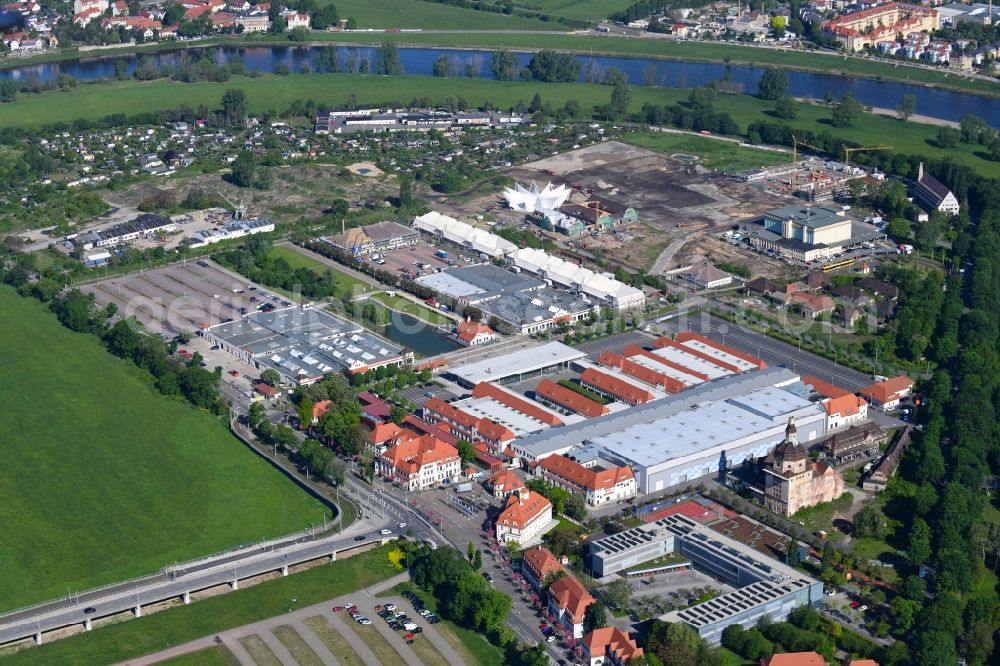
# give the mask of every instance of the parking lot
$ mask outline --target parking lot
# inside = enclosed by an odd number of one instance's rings
[[[377,266],[382,269],[392,273],[401,275],[405,273],[414,277],[428,274],[436,269],[443,270],[452,266],[467,266],[479,261],[471,252],[460,252],[430,244],[422,240],[416,245],[403,248],[382,254],[380,260],[385,262]],[[435,254],[442,249],[448,252],[448,258],[444,259]]]
[[[148,331],[173,336],[183,332],[193,333],[207,326],[211,326],[240,317],[245,312],[252,312],[266,302],[278,307],[289,303],[265,289],[249,283],[238,275],[223,270],[208,261],[191,261],[185,263],[142,272],[102,281],[81,287],[84,292],[93,294],[100,305],[115,303],[121,318],[135,317]]]

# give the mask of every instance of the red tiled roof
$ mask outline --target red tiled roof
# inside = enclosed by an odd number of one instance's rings
[[[703,373],[697,371],[653,353],[636,345],[627,345],[624,350],[624,356],[629,357],[641,356],[665,367],[671,368],[704,381],[708,381],[710,377]]]
[[[259,383],[254,386],[254,388],[256,391],[267,398],[272,398],[277,395],[278,391],[273,387],[267,384],[263,383]]]
[[[649,368],[614,352],[606,351],[600,355],[600,363],[607,366],[617,368],[622,372],[651,386],[659,388],[671,393],[678,393],[686,387],[684,383],[664,373]]]
[[[514,440],[516,437],[515,433],[507,427],[493,421],[484,418],[479,420],[476,428],[480,435],[487,439],[498,442],[508,442]]]
[[[549,574],[557,571],[564,570],[564,568],[557,558],[546,548],[542,547],[536,547],[524,552],[522,561],[528,568],[538,582],[542,582]]]
[[[328,411],[331,407],[332,401],[328,400],[324,400],[314,404],[312,410],[313,418],[319,418]]]
[[[549,595],[559,608],[563,609],[569,616],[573,624],[583,623],[586,609],[596,601],[578,580],[570,574],[557,579],[549,588]]]
[[[609,651],[613,651],[622,662],[626,663],[630,660],[644,654],[643,649],[637,646],[636,642],[628,634],[617,627],[612,626],[596,629],[584,635],[582,639],[591,658],[604,657]]]
[[[436,425],[431,424],[413,415],[407,415],[404,420],[404,424],[413,430],[421,434],[426,434],[433,435],[439,439],[453,445],[457,445],[459,439],[450,433],[441,428]]]
[[[539,493],[525,491],[519,495],[515,493],[508,497],[505,507],[498,516],[496,522],[499,524],[521,529],[536,520],[552,506],[550,501]]]
[[[616,467],[604,470],[597,470],[586,467],[562,455],[552,455],[544,458],[537,464],[555,476],[565,480],[578,487],[591,490],[606,490],[612,488],[620,482],[634,477],[632,470],[627,467]]]
[[[456,328],[457,337],[468,343],[472,342],[478,334],[494,334],[493,330],[489,327],[478,322],[464,321],[458,324]]]
[[[761,666],[826,666],[826,661],[817,652],[796,652],[792,653],[775,654],[770,657],[761,658]]]
[[[547,379],[542,379],[535,389],[535,393],[553,403],[589,418],[594,418],[608,413],[609,409],[605,406],[586,397],[576,392]]]
[[[843,417],[852,416],[858,414],[865,403],[864,399],[854,394],[850,394],[839,397],[828,399],[822,402],[827,415],[839,414]]]
[[[397,469],[407,474],[417,473],[424,466],[435,463],[446,463],[458,459],[458,453],[456,448],[439,440],[432,436],[422,436],[402,441],[386,450],[382,455],[382,459]]]
[[[836,386],[811,375],[802,376],[802,381],[804,385],[812,387],[815,392],[824,397],[829,398],[838,398],[847,395],[851,395],[850,391]]]
[[[373,444],[380,445],[398,438],[403,432],[401,428],[393,422],[381,423],[374,425],[371,429],[370,436]]]
[[[684,342],[690,340],[697,340],[707,345],[748,362],[757,365],[761,370],[767,367],[766,363],[750,354],[721,343],[701,334],[694,332],[679,332],[674,338],[680,342]]]
[[[880,403],[884,403],[892,400],[898,397],[902,393],[912,388],[913,384],[913,380],[905,376],[898,376],[875,383],[861,389],[860,393],[871,398]]]
[[[676,349],[710,363],[731,373],[739,373],[741,368],[725,362],[694,348],[684,345],[668,337],[664,336],[653,342],[654,346],[658,348],[671,348]]]
[[[529,417],[551,426],[563,425],[563,421],[555,415],[528,400],[488,382],[480,382],[474,389],[472,395],[478,398],[487,397]]]
[[[469,429],[475,428],[479,422],[478,418],[459,409],[439,398],[434,397],[427,400],[424,404],[424,408],[434,412]]]
[[[512,470],[506,469],[499,472],[489,479],[489,485],[495,490],[499,489],[500,491],[508,493],[517,490],[525,488],[524,481]]]
[[[636,404],[640,404],[654,400],[655,396],[649,392],[624,381],[616,377],[592,368],[587,368],[580,376],[581,382],[593,386],[614,396],[625,402]]]

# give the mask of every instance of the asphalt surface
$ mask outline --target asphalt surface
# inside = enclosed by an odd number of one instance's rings
[[[812,375],[847,390],[855,391],[875,381],[868,375],[752,330],[740,327],[703,312],[693,316],[670,319],[652,325],[654,330],[658,329],[672,335],[682,331],[693,331],[752,355],[764,361],[771,366],[781,366],[803,375]]]
[[[655,339],[655,335],[639,331],[631,331],[574,345],[574,348],[587,354],[592,361],[597,361],[603,352],[609,351],[621,354],[627,345],[636,345],[642,347],[649,347]]]

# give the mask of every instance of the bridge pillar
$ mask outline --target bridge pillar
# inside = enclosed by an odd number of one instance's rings
[[[137,618],[141,618],[142,616],[141,606],[142,605],[138,604],[133,608],[134,616]]]
[[[283,577],[288,575],[288,565],[283,565],[281,569],[281,573]]]
[[[334,551],[332,551],[330,556],[331,558],[331,562],[333,562],[337,560],[337,554],[335,549]]]
[[[186,605],[190,603],[190,592],[184,592],[183,596],[182,597],[183,603]]]
[[[91,631],[92,627],[92,623],[90,619],[88,617],[84,622],[84,627],[85,631]]]
[[[239,586],[238,579],[234,578],[232,582],[231,580],[230,586],[231,584],[231,589],[235,591],[239,589]]]
[[[42,634],[42,633],[43,632],[39,631],[35,633],[34,638],[36,645],[40,645],[43,643]]]

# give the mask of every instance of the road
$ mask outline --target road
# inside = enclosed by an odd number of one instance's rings
[[[812,375],[845,389],[855,391],[873,382],[870,376],[752,330],[740,327],[704,312],[695,315],[664,320],[650,326],[655,330],[659,330],[672,335],[682,331],[691,331],[704,334],[713,339],[753,355],[773,366],[784,366],[798,373]]]

